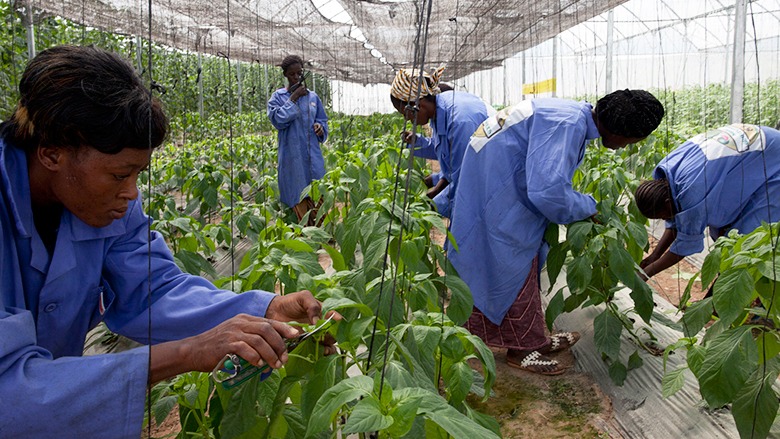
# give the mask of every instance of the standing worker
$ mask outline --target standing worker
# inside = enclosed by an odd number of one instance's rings
[[[764,222],[780,221],[780,131],[764,126],[734,124],[696,136],[679,146],[660,162],[654,171],[654,180],[642,182],[634,193],[638,207],[647,218],[666,220],[666,228],[652,253],[639,264],[648,278],[675,264],[685,257],[703,251],[704,228],[708,227],[711,238],[716,239],[734,229],[744,234],[750,233]]]
[[[451,213],[451,204],[456,192],[463,156],[471,136],[480,124],[495,111],[478,97],[472,94],[455,90],[439,82],[445,67],[440,67],[431,73],[423,72],[423,84],[419,86],[419,69],[402,69],[397,72],[391,88],[391,101],[395,109],[407,119],[421,126],[430,123],[433,136],[429,138],[418,135],[414,136],[409,130],[402,133],[402,140],[414,147],[414,154],[421,157],[438,160],[441,172],[427,177],[425,181],[430,188],[427,193],[428,197],[433,199],[439,213],[448,218]],[[419,87],[419,108],[414,108]]]
[[[490,346],[508,349],[506,361],[511,366],[546,375],[556,375],[564,372],[559,363],[544,356],[570,347],[580,338],[578,332],[546,335],[539,288],[539,270],[543,263],[544,233],[549,223],[566,224],[589,218],[597,213],[594,197],[574,191],[572,185],[573,174],[583,159],[589,140],[600,138],[603,145],[610,149],[617,149],[645,138],[659,125],[664,113],[663,106],[650,93],[640,90],[620,90],[603,97],[593,109],[589,103],[550,98],[528,100],[504,109],[484,122],[473,137],[465,154],[453,211],[451,231],[458,249],[448,251],[449,260],[472,291],[475,307],[466,327]]]
[[[275,91],[267,104],[267,114],[272,124],[278,131],[278,183],[281,201],[294,211],[300,222],[309,211],[308,225],[316,225],[317,208],[320,204],[314,202],[308,195],[301,199],[302,192],[312,181],[321,179],[325,175],[324,161],[320,145],[326,141],[328,136],[328,128],[327,117],[322,102],[315,92],[308,90],[305,82],[304,61],[299,55],[286,56],[280,65],[288,85]]]

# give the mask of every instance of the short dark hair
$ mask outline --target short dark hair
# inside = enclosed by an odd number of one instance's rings
[[[301,56],[295,55],[287,55],[283,60],[280,66],[283,72],[286,73],[289,68],[295,64],[300,64],[303,68],[304,62]]]
[[[635,197],[638,209],[646,218],[655,219],[661,218],[660,213],[666,210],[666,201],[672,198],[671,188],[667,179],[663,178],[641,182],[635,192]]]
[[[159,101],[152,97],[131,65],[115,53],[89,46],[58,46],[42,51],[28,63],[19,84],[20,100],[11,118],[3,124],[2,134],[18,147],[29,151],[41,145],[46,145],[75,148],[90,147],[107,154],[115,154],[126,148],[140,149],[155,148],[162,144],[168,131],[168,120]]]
[[[663,105],[650,93],[644,90],[630,90],[626,89],[613,92],[598,100],[595,110],[600,127],[607,129],[610,133],[626,137],[639,138],[645,138],[657,128],[664,115]]]

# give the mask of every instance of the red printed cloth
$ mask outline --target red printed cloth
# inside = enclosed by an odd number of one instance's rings
[[[496,325],[489,320],[475,306],[469,319],[464,325],[471,333],[479,337],[489,346],[493,347],[520,350],[536,350],[544,347],[550,343],[545,331],[544,313],[542,312],[538,271],[538,257],[533,260],[531,269],[522,288],[500,325]]]

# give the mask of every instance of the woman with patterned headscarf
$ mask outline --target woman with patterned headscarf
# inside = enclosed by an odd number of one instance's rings
[[[445,67],[439,67],[430,73],[422,72],[423,81],[420,83],[420,71],[416,69],[403,69],[397,72],[391,88],[391,101],[395,109],[407,119],[421,126],[430,123],[432,134],[430,138],[413,134],[407,130],[402,135],[402,139],[414,147],[415,156],[438,160],[441,172],[437,180],[431,180],[432,187],[426,195],[433,199],[439,212],[444,216],[450,216],[452,202],[457,186],[463,156],[470,137],[476,129],[494,110],[477,96],[465,92],[455,91],[450,87],[439,83]]]

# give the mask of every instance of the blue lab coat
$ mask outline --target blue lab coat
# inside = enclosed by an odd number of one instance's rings
[[[311,182],[322,178],[325,174],[324,161],[320,145],[327,139],[329,131],[326,114],[322,102],[315,92],[311,91],[294,102],[290,99],[291,95],[286,88],[279,88],[271,97],[267,106],[268,117],[273,125],[278,131],[278,183],[281,201],[291,208],[300,202],[302,192]],[[314,123],[321,123],[324,133],[322,137],[315,135],[313,128]]]
[[[477,128],[489,115],[494,113],[492,107],[488,106],[478,97],[469,93],[457,91],[448,91],[436,95],[436,116],[431,122],[432,136],[428,138],[423,136],[417,136],[414,152],[416,156],[439,160],[441,177],[447,178],[449,185],[437,195],[434,199],[438,212],[445,217],[449,217],[451,213],[451,203],[454,198],[458,183],[463,156],[471,136]]]
[[[503,109],[482,124],[472,138],[464,157],[454,204],[451,230],[459,250],[450,249],[448,255],[460,276],[470,287],[476,307],[494,323],[499,325],[522,287],[531,270],[533,260],[542,249],[544,232],[549,222],[564,224],[588,218],[596,213],[596,203],[593,197],[572,190],[572,176],[582,160],[589,141],[600,136],[592,117],[590,104],[558,99],[534,99]]]
[[[147,216],[143,213],[140,198],[130,203],[127,215],[106,227],[95,228],[85,224],[67,210],[63,212],[52,258],[34,227],[25,152],[0,141],[0,343],[0,438],[138,438],[141,432],[148,375],[149,348],[145,346],[120,353],[82,357],[86,332],[103,320],[111,330],[143,343],[156,343],[184,338],[204,332],[236,314],[245,313],[263,316],[274,294],[258,291],[241,294],[220,290],[202,278],[182,273],[175,263],[161,235],[153,231],[150,253],[147,236]],[[151,280],[151,332],[148,327],[148,289]]]
[[[775,222],[780,220],[780,132],[771,128],[747,125],[756,135],[752,143],[746,134],[734,124],[695,137],[682,144],[661,161],[654,171],[654,178],[667,178],[677,210],[675,217],[667,223],[667,228],[677,228],[677,235],[669,250],[677,255],[686,256],[702,251],[705,226],[709,228],[714,239],[734,228],[744,234],[750,233],[763,222]]]

